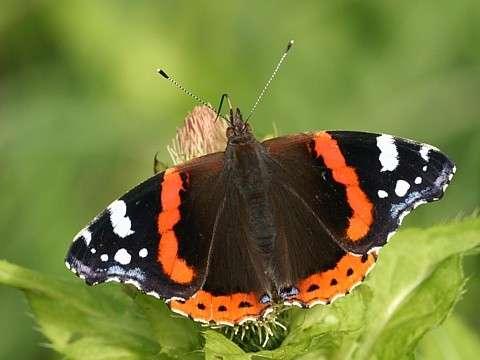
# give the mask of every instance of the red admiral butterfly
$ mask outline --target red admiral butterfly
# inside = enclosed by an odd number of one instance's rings
[[[319,303],[326,304],[347,293],[362,281],[375,263],[378,251],[396,231],[404,216],[420,204],[440,199],[455,172],[455,165],[441,152],[432,146],[383,134],[342,131],[327,131],[279,137],[258,142],[238,108],[228,116],[227,143],[225,151],[205,155],[158,173],[113,202],[76,236],[66,258],[66,266],[91,285],[111,281],[131,283],[144,293],[166,300],[172,310],[201,322],[233,325],[257,319],[270,311],[272,305],[279,303],[309,307]]]

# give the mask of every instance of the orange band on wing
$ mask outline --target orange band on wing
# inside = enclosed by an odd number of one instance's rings
[[[298,301],[307,306],[311,306],[320,303],[328,303],[335,299],[339,296],[347,294],[354,286],[362,282],[368,272],[375,263],[376,257],[374,254],[370,254],[362,256],[347,253],[340,260],[334,269],[314,274],[300,281],[298,285],[299,292],[294,298],[288,301]]]
[[[190,298],[184,301],[176,300],[169,301],[169,305],[172,310],[183,315],[192,317],[194,320],[208,323],[213,322],[217,324],[227,324],[231,325],[236,324],[246,319],[255,319],[259,317],[270,304],[260,304],[257,296],[253,293],[235,293],[231,295],[223,296],[215,296],[206,291],[200,290]]]
[[[173,229],[174,226],[179,222],[181,217],[179,207],[181,203],[180,191],[184,190],[182,179],[179,172],[166,170],[163,181],[161,185],[161,199],[162,211],[158,216],[157,220],[160,239],[159,241],[157,259],[161,265],[164,272],[172,281],[182,284],[187,284],[191,282],[195,275],[194,269],[188,266],[184,259],[180,258],[178,254],[178,239]]]
[[[321,132],[316,134],[314,138],[316,155],[322,157],[325,164],[332,172],[333,177],[336,182],[343,184],[346,188],[347,201],[353,212],[349,220],[349,225],[346,231],[348,238],[353,241],[357,241],[364,237],[368,232],[373,222],[373,214],[372,216],[373,205],[360,187],[358,177],[353,167],[348,166],[336,140],[331,137],[331,135],[325,132]]]

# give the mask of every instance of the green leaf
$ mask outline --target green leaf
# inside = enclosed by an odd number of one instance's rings
[[[177,344],[169,335],[173,334],[166,329],[179,330],[182,323],[166,310],[165,305],[157,300],[157,307],[153,308],[145,295],[130,296],[118,286],[112,285],[90,288],[79,282],[72,283],[49,278],[39,274],[0,260],[0,283],[17,287],[25,291],[31,307],[42,332],[49,340],[54,349],[72,359],[154,359],[201,358],[200,333],[194,326],[184,327],[183,335],[176,334]],[[157,330],[164,333],[164,338],[158,334]],[[156,321],[162,321],[157,327]]]
[[[439,359],[460,360],[477,359],[480,352],[480,339],[477,334],[472,331],[458,316],[450,316],[442,326],[433,330],[422,339],[419,345],[418,350],[418,359]]]
[[[375,353],[379,359],[392,359],[413,354],[417,343],[427,331],[441,323],[449,313],[462,291],[464,283],[459,256],[453,256],[442,262],[431,274],[419,279],[418,285],[414,284],[412,288],[407,288],[389,303],[389,307],[385,311],[386,315],[383,319],[383,323],[374,323],[371,328],[375,336],[367,335],[356,354],[358,358],[368,358],[371,352]]]
[[[213,330],[206,330],[188,319],[173,314],[163,302],[117,285],[108,285],[91,288],[78,281],[60,281],[0,260],[0,283],[24,290],[41,330],[56,351],[71,359],[252,359],[360,359],[414,359],[416,346],[425,334],[442,323],[448,315],[464,289],[465,281],[461,266],[462,257],[480,246],[480,219],[467,219],[462,221],[425,230],[413,229],[402,231],[382,250],[377,264],[363,285],[357,288],[349,295],[328,306],[317,306],[309,310],[295,309],[289,310],[288,332],[281,346],[274,350],[247,353],[225,336]],[[435,354],[433,347],[424,342],[419,354]],[[443,331],[464,330],[458,323],[452,329],[448,327]],[[447,350],[461,348],[451,345]]]
[[[205,346],[205,360],[221,360],[223,359],[228,360],[230,359],[235,360],[247,360],[251,357],[245,353],[242,349],[235,344],[229,340],[223,335],[214,331],[208,330],[204,332],[204,336],[206,341]]]
[[[358,340],[361,345],[352,352],[357,359],[367,359],[374,355],[379,358],[388,359],[411,355],[415,346],[423,334],[443,321],[463,291],[463,273],[459,263],[461,255],[479,246],[480,242],[480,220],[470,219],[460,223],[437,227],[422,231],[415,229],[402,232],[380,255],[378,264],[367,284],[374,290],[374,295],[368,305],[365,320],[366,324]]]
[[[400,232],[381,252],[378,263],[365,283],[350,295],[329,306],[316,307],[306,312],[298,311],[298,318],[293,321],[289,336],[285,339],[284,343],[294,347],[295,351],[316,352],[321,348],[326,358],[349,358],[360,359],[379,358],[383,359],[411,357],[416,344],[425,332],[441,323],[449,313],[462,292],[464,283],[463,274],[460,264],[460,256],[480,246],[480,221],[476,219],[468,219],[454,224],[436,227],[426,230],[413,229]]]
[[[200,326],[189,319],[176,314],[172,313],[165,303],[159,301],[153,297],[145,296],[136,296],[136,302],[142,309],[150,323],[153,332],[152,336],[157,340],[164,352],[175,358],[180,358],[185,359],[188,354],[188,358],[194,358],[199,356],[195,351],[201,348],[203,341],[200,330]]]

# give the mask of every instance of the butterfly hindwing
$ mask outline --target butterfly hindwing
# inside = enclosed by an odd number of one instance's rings
[[[231,325],[258,318],[270,304],[272,298],[268,295],[270,288],[270,279],[265,276],[264,259],[262,259],[254,240],[250,235],[247,220],[248,205],[240,195],[232,182],[228,180],[228,174],[224,174],[227,178],[222,178],[221,184],[213,190],[223,198],[217,210],[212,239],[212,245],[209,257],[207,275],[201,290],[185,301],[172,300],[169,304],[173,311],[189,316],[198,321],[206,323],[212,322]]]

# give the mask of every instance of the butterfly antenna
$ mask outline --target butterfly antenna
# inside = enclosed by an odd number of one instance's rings
[[[260,102],[276,75],[279,69],[286,57],[294,42],[295,41],[291,40],[288,43],[286,48],[270,77],[262,90],[256,100],[245,122],[249,122],[248,121],[251,117],[255,111],[257,106]]]
[[[218,116],[218,114],[215,108],[214,108],[208,103],[207,102],[191,92],[184,87],[177,81],[172,77],[167,74],[164,70],[158,68],[157,72],[163,77],[168,80],[176,87],[184,93],[196,100],[198,102],[214,111]]]

